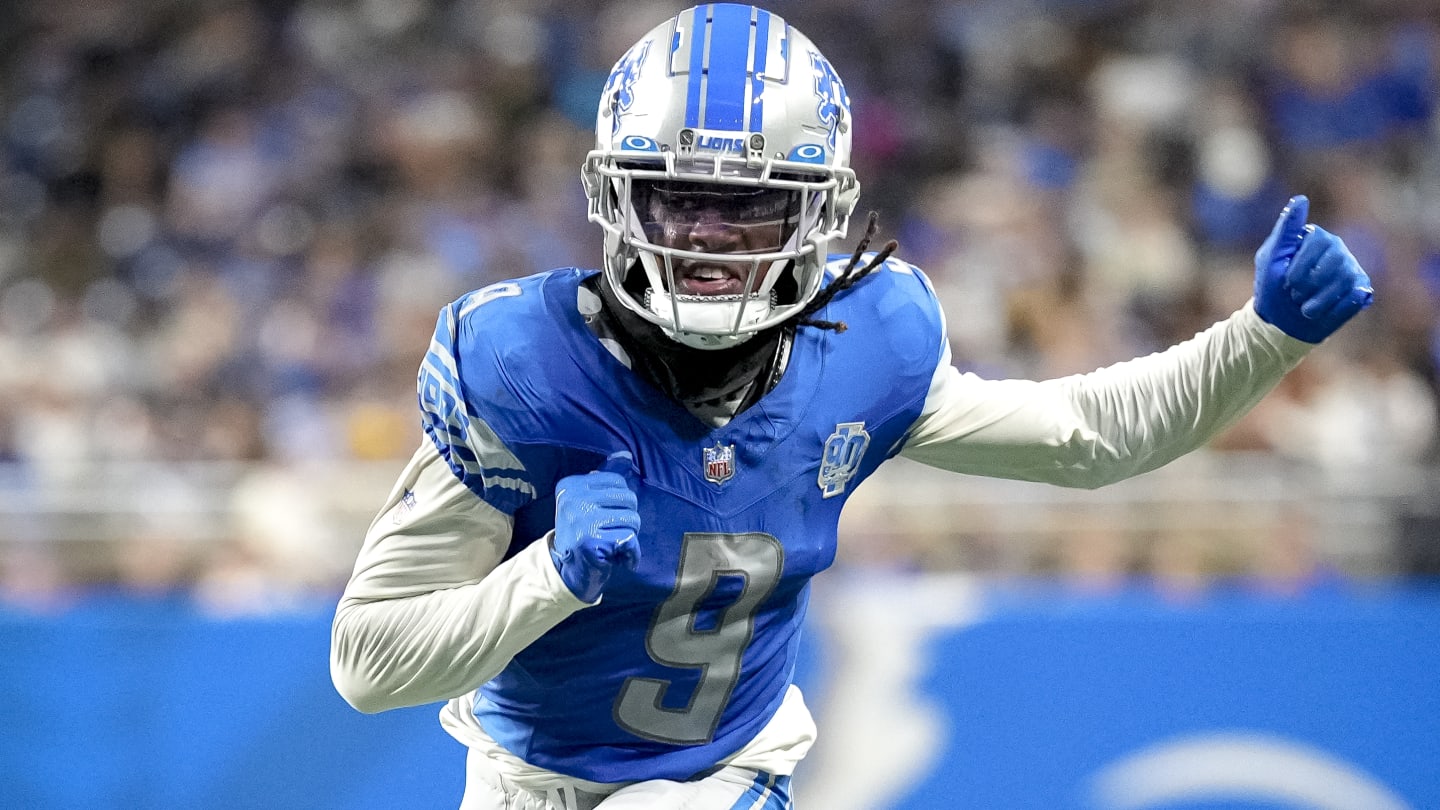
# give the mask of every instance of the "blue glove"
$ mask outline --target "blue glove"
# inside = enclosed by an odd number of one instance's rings
[[[633,475],[632,455],[621,450],[610,455],[597,471],[563,478],[557,483],[555,529],[550,550],[552,558],[565,584],[581,601],[592,603],[598,600],[616,567],[620,566],[633,571],[639,561],[640,551],[637,537],[640,526],[637,497],[626,476]]]
[[[1309,202],[1306,196],[1294,196],[1282,211],[1272,231],[1256,253],[1255,308],[1260,317],[1292,337],[1310,343],[1320,343],[1373,301],[1373,294],[1370,279],[1340,238],[1314,225],[1306,224]]]

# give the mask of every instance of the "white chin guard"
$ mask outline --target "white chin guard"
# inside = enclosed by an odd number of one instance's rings
[[[686,324],[703,331],[681,331],[662,325],[662,330],[668,337],[691,348],[711,350],[729,348],[745,342],[757,333],[759,324],[768,318],[773,307],[773,295],[769,293],[757,293],[746,295],[670,295],[667,291],[650,288],[645,291],[644,305],[649,311],[663,321]]]

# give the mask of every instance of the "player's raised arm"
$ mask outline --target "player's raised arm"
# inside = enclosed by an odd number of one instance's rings
[[[1373,301],[1373,291],[1368,276],[1340,238],[1308,222],[1309,199],[1303,195],[1292,198],[1281,213],[1268,237],[1257,251],[1254,306],[1260,317],[1292,337],[1310,343],[1320,343]]]
[[[929,398],[901,454],[952,471],[1084,487],[1099,486],[1151,470],[1201,446],[1251,408],[1312,349],[1372,301],[1369,278],[1339,238],[1306,222],[1308,200],[1295,196],[1280,215],[1269,237],[1256,253],[1255,297],[1227,320],[1166,351],[1084,374],[1049,381],[987,380],[950,368],[948,354],[941,360]]]

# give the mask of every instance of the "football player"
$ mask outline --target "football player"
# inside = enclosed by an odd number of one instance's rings
[[[1340,239],[1306,222],[1308,202],[1294,197],[1257,253],[1254,297],[1228,319],[1162,353],[1056,381],[986,380],[953,369],[937,297],[920,269],[867,248],[874,221],[855,252],[831,255],[857,203],[859,183],[847,164],[856,123],[841,78],[811,41],[772,12],[746,5],[710,4],[685,11],[655,27],[619,59],[600,97],[595,147],[582,166],[590,217],[605,233],[604,269],[560,269],[471,291],[443,309],[417,382],[425,436],[370,529],[334,620],[331,666],[336,688],[366,713],[445,700],[440,722],[469,749],[464,809],[789,808],[789,778],[814,741],[815,727],[792,677],[811,579],[835,558],[839,512],[857,485],[895,454],[959,472],[1090,488],[1146,472],[1200,446],[1254,404],[1312,348],[1370,302],[1369,280]]]

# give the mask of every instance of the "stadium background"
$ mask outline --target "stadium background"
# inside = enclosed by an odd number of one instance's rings
[[[837,569],[819,585],[804,673],[826,735],[800,788],[805,807],[1440,808],[1440,591],[1440,480],[1435,467],[1440,294],[1440,159],[1436,88],[1440,8],[1426,0],[1145,2],[1141,0],[822,0],[771,5],[819,43],[847,82],[858,122],[854,163],[884,232],[930,274],[947,308],[956,363],[990,376],[1056,377],[1159,349],[1228,314],[1249,295],[1252,253],[1289,193],[1309,193],[1315,220],[1343,236],[1375,280],[1378,301],[1211,448],[1159,472],[1093,494],[937,475],[900,463],[855,496]],[[14,0],[0,25],[0,694],[0,807],[450,807],[458,799],[460,756],[425,708],[370,718],[349,712],[330,688],[324,662],[328,616],[371,512],[419,437],[412,380],[439,306],[461,292],[507,276],[598,260],[598,230],[586,224],[577,166],[590,141],[595,96],[616,56],[679,4],[545,0]]]

